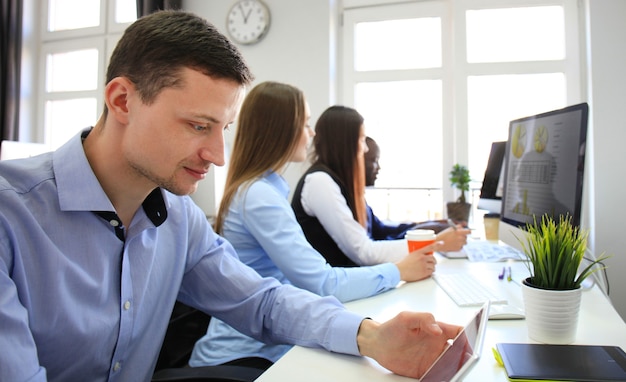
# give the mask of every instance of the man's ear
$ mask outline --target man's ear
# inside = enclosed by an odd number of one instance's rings
[[[135,91],[134,84],[125,77],[117,77],[113,79],[106,85],[104,94],[105,100],[108,110],[108,114],[120,123],[123,124],[128,124],[129,101],[130,97]]]

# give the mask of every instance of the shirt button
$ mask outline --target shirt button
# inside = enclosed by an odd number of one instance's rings
[[[117,372],[118,371],[121,369],[121,364],[120,362],[116,362],[113,367],[113,371]]]
[[[116,220],[110,220],[110,222],[109,222],[111,226],[115,227],[119,226],[119,222]]]
[[[130,301],[126,301],[124,304],[124,310],[129,310],[129,309],[131,305]]]

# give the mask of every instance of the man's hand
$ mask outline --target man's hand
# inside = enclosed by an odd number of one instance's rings
[[[449,339],[453,339],[462,330],[461,326],[447,324],[435,321],[434,317],[428,313],[402,312],[392,319],[382,324],[367,319],[362,321],[357,337],[357,343],[361,354],[374,359],[382,366],[399,375],[415,378],[420,378],[446,347]]]

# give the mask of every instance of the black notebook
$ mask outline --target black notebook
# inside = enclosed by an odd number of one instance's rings
[[[509,379],[513,381],[534,380],[598,382],[605,381],[626,381],[626,354],[619,346],[581,345],[561,345],[514,343],[497,343],[496,347]]]

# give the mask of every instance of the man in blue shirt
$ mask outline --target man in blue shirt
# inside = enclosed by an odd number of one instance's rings
[[[389,240],[402,239],[407,231],[414,229],[432,229],[438,234],[442,231],[450,228],[447,220],[436,220],[426,221],[418,223],[414,222],[393,222],[380,220],[374,213],[370,206],[366,204],[367,216],[367,225],[368,235],[374,240]],[[380,168],[379,162],[380,154],[380,149],[376,141],[370,137],[366,137],[366,143],[368,150],[364,155],[364,162],[366,182],[366,187],[374,187]],[[458,226],[459,231],[454,234],[440,235],[439,239],[444,241],[447,250],[457,250],[465,243],[465,236],[471,232]]]
[[[106,77],[105,111],[94,127],[83,131],[54,152],[23,160],[0,162],[0,368],[0,381],[150,381],[174,302],[178,300],[225,321],[238,330],[262,341],[298,344],[349,354],[370,356],[389,369],[401,375],[420,376],[460,328],[436,322],[430,313],[405,313],[383,324],[347,312],[335,298],[324,298],[261,276],[241,263],[230,244],[214,233],[201,210],[188,198],[213,165],[224,165],[224,130],[234,121],[252,75],[237,49],[209,23],[185,12],[163,11],[144,17],[128,27],[112,55]]]

